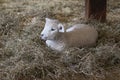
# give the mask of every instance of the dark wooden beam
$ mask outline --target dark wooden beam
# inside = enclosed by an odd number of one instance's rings
[[[106,10],[107,4],[107,0],[85,0],[85,7],[86,11],[85,9],[85,15],[87,20],[95,19],[101,22],[105,22],[106,20]]]

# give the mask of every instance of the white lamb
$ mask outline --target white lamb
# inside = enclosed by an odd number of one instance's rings
[[[94,30],[94,28],[84,24],[77,24],[69,28],[65,31],[63,25],[57,20],[46,18],[46,23],[44,28],[42,32],[41,33],[41,37],[43,40],[47,40],[46,41],[47,46],[51,48],[52,50],[61,51],[62,51],[68,48],[73,47],[82,47],[91,46],[95,44],[98,36],[98,34],[96,30],[95,28]]]

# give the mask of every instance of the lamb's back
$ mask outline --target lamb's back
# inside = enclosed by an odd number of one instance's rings
[[[98,34],[95,28],[89,26],[84,24],[77,24],[72,27],[67,29],[66,32],[68,36],[69,40],[68,38],[69,45],[75,47],[73,46],[77,47],[81,47],[94,45],[96,42],[96,40],[98,36]]]
[[[66,32],[75,31],[73,30],[79,29],[84,27],[88,27],[88,25],[82,24],[77,24],[75,25],[74,25],[66,30]]]

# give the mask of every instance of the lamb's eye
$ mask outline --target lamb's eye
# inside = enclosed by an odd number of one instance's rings
[[[51,31],[52,31],[56,30],[52,28]]]

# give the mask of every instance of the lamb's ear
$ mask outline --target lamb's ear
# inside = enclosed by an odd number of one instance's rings
[[[45,18],[46,21],[49,21],[51,19],[49,18]]]
[[[64,27],[61,23],[59,24],[58,25],[59,32],[64,32]]]

